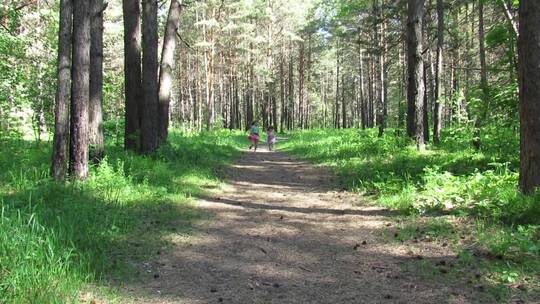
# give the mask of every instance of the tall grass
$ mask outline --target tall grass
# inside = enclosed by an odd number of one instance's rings
[[[0,162],[0,303],[55,303],[78,302],[82,291],[88,284],[108,286],[117,280],[125,281],[133,272],[133,263],[140,261],[166,244],[165,236],[171,233],[189,233],[190,224],[203,216],[188,198],[203,193],[204,187],[219,184],[219,168],[225,165],[239,154],[238,146],[245,140],[242,134],[224,131],[203,134],[171,133],[169,144],[152,157],[139,156],[112,145],[107,146],[107,157],[100,166],[92,167],[87,183],[71,182],[61,184],[51,181],[48,176],[50,153],[49,144],[40,144],[14,139],[1,142]]]
[[[519,149],[518,131],[511,127],[493,124],[484,129],[482,135],[482,149],[478,151],[472,148],[472,130],[465,128],[446,129],[442,136],[443,140],[439,146],[429,146],[426,152],[417,152],[414,143],[402,136],[396,136],[396,130],[388,130],[383,137],[377,137],[377,130],[312,130],[292,132],[288,141],[282,146],[291,153],[316,163],[323,164],[333,169],[347,188],[368,196],[377,204],[402,211],[411,215],[403,229],[395,235],[398,239],[412,231],[415,236],[421,231],[429,231],[446,238],[451,237],[465,253],[471,250],[481,252],[470,257],[486,255],[487,259],[474,259],[474,264],[481,265],[499,291],[506,295],[516,293],[510,285],[527,287],[535,300],[540,299],[540,281],[537,276],[540,271],[540,195],[524,196],[518,191]],[[452,219],[456,229],[465,235],[471,235],[471,241],[464,241],[455,235],[447,236],[436,227],[448,219]],[[433,220],[420,230],[417,216],[428,213],[432,216]]]
[[[540,223],[540,211],[539,196],[527,197],[520,194],[517,188],[519,147],[516,134],[499,129],[488,129],[483,134],[483,150],[477,151],[471,147],[472,134],[468,129],[448,130],[443,134],[444,141],[438,146],[433,146],[425,152],[418,152],[409,140],[400,136],[396,136],[394,130],[388,130],[383,137],[378,137],[375,130],[350,130],[315,130],[293,133],[284,147],[292,153],[317,163],[321,163],[334,168],[348,188],[375,195],[378,203],[393,208],[420,213],[443,209],[471,213],[483,217],[512,224]]]

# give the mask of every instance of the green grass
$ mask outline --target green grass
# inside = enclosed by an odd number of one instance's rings
[[[487,275],[485,280],[495,296],[500,299],[524,292],[511,286],[515,281],[526,286],[528,293],[536,295],[534,299],[540,300],[539,278],[540,268],[540,194],[525,196],[518,192],[519,148],[518,131],[509,126],[494,125],[485,127],[482,133],[482,148],[479,152],[472,148],[472,131],[466,128],[446,129],[442,135],[443,141],[437,146],[428,145],[426,152],[417,152],[413,142],[390,128],[383,137],[377,137],[377,130],[312,130],[291,132],[289,140],[282,145],[286,151],[315,163],[322,164],[334,170],[344,187],[371,198],[375,204],[402,211],[405,217],[399,222],[398,229],[390,231],[390,238],[400,242],[412,242],[427,237],[446,243],[459,251],[473,250],[474,263],[480,265]],[[464,271],[463,265],[455,271]],[[459,235],[469,236],[463,240]]]
[[[220,169],[239,155],[238,147],[245,142],[244,134],[225,131],[202,134],[188,134],[175,131],[170,134],[170,143],[152,157],[140,156],[124,151],[112,142],[107,148],[107,157],[100,166],[91,168],[89,180],[85,183],[71,182],[64,184],[55,183],[49,179],[50,153],[49,143],[37,143],[14,139],[2,141],[0,153],[0,303],[61,303],[78,302],[82,291],[92,286],[114,286],[117,281],[126,282],[128,277],[133,277],[134,264],[167,247],[167,236],[173,233],[189,233],[191,224],[205,216],[191,202],[190,197],[202,194],[206,188],[216,187],[220,181]]]
[[[458,255],[439,258],[431,258],[413,259],[408,263],[404,264],[404,271],[415,274],[430,282],[437,282],[441,284],[464,285],[481,291],[485,291],[498,302],[506,302],[511,298],[521,299],[527,302],[536,303],[540,298],[540,281],[538,277],[540,270],[540,259],[538,259],[538,245],[537,226],[520,226],[516,228],[497,225],[481,220],[474,220],[447,215],[434,218],[405,217],[397,221],[396,227],[385,230],[386,238],[396,242],[408,244],[427,242],[434,242],[442,246],[450,246]]]
[[[466,129],[459,130],[465,135],[459,137],[454,130],[448,130],[443,134],[444,142],[439,146],[430,148],[424,152],[418,152],[408,138],[396,136],[394,130],[388,130],[384,137],[377,137],[377,130],[368,130],[364,131],[350,129],[346,130],[314,130],[292,133],[289,141],[284,144],[284,148],[291,153],[316,163],[320,163],[333,168],[347,188],[370,195],[374,195],[379,204],[412,213],[424,213],[433,211],[450,210],[487,218],[511,224],[533,224],[540,223],[540,195],[530,197],[521,195],[517,189],[519,145],[515,136],[496,129],[484,131],[484,148],[481,152],[473,149]]]

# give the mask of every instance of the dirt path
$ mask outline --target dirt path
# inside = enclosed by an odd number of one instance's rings
[[[196,224],[194,237],[175,240],[176,247],[161,255],[158,261],[152,266],[159,277],[146,279],[134,301],[140,303],[477,303],[482,302],[473,292],[462,287],[426,282],[403,270],[403,265],[418,258],[434,260],[448,258],[451,253],[446,249],[433,243],[423,243],[414,246],[383,241],[383,232],[391,227],[393,213],[381,209],[363,206],[357,196],[333,189],[333,177],[322,169],[294,159],[282,152],[270,152],[262,148],[258,153],[247,153],[227,172],[228,182],[223,191],[200,201],[200,207],[212,215],[210,219]]]

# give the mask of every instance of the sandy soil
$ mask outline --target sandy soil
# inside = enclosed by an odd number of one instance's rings
[[[270,152],[263,148],[256,153],[248,152],[227,172],[228,180],[224,187],[209,197],[200,199],[199,206],[211,215],[209,219],[196,223],[192,237],[176,237],[173,247],[156,256],[156,260],[140,266],[148,275],[137,284],[127,287],[135,303],[493,303],[487,296],[467,287],[436,280],[421,279],[403,266],[419,259],[432,262],[456,259],[450,249],[434,242],[419,242],[414,244],[391,242],[383,237],[385,231],[392,229],[394,213],[386,210],[367,206],[359,196],[340,191],[331,175],[323,169],[295,159],[282,152]]]

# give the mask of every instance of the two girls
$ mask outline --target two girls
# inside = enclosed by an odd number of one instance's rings
[[[258,144],[260,137],[259,132],[259,127],[257,126],[257,122],[253,122],[251,125],[249,133],[248,139],[250,142],[249,150],[250,148],[250,151],[253,147],[255,152],[257,151]],[[269,150],[272,151],[274,145],[276,141],[274,128],[271,125],[267,130],[267,142]]]

